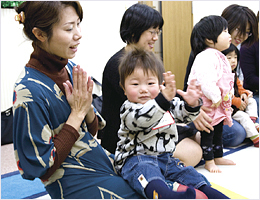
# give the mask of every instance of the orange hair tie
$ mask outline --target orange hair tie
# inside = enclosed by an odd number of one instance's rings
[[[25,16],[23,10],[20,14],[16,15],[15,16],[15,21],[19,21],[19,23],[24,23],[25,19]]]

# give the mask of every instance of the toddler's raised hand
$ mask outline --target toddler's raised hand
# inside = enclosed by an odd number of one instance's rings
[[[196,84],[196,79],[194,79],[190,81],[190,84],[189,84],[186,92],[183,91],[178,89],[177,92],[178,94],[182,96],[185,101],[186,101],[189,106],[194,107],[198,106],[199,105],[199,101],[198,101],[202,94],[201,87],[201,86]]]
[[[165,73],[163,73],[165,86],[161,85],[160,88],[162,93],[167,100],[170,101],[175,97],[176,93],[175,76],[169,71]]]

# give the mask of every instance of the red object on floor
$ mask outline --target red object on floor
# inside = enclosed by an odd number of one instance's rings
[[[173,190],[179,192],[183,192],[187,190],[188,186],[183,185],[176,182],[173,184]],[[196,193],[196,199],[208,199],[208,198],[203,192],[199,190],[194,188]]]

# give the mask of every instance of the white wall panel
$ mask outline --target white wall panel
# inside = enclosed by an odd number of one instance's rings
[[[88,73],[88,74],[94,76],[100,83],[102,80],[102,73],[106,63],[111,56],[123,47],[125,46],[120,37],[119,30],[122,17],[126,9],[138,1],[80,1],[83,8],[83,20],[81,24],[83,36],[76,56],[73,60],[76,64],[80,64]],[[13,86],[23,67],[28,61],[33,50],[31,43],[23,34],[22,30],[23,26],[14,20],[16,13],[13,9],[1,9],[1,112],[12,106],[13,92]]]

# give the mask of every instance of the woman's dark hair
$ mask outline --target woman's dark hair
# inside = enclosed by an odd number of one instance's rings
[[[206,43],[206,39],[211,40],[215,43],[217,43],[217,39],[220,34],[221,34],[223,30],[227,29],[228,25],[227,22],[223,17],[214,15],[210,15],[201,19],[194,27],[192,31],[190,40],[192,51],[194,52],[194,56],[195,56],[207,48],[208,46]]]
[[[139,40],[142,33],[152,27],[155,28],[159,27],[160,31],[161,30],[164,23],[164,21],[160,13],[154,9],[144,4],[136,3],[127,9],[124,14],[121,22],[120,29],[120,34],[121,38],[124,42],[128,44],[133,43],[137,43]]]
[[[246,44],[246,45],[250,46],[255,42],[258,40],[258,25],[257,18],[255,14],[252,10],[247,7],[238,5],[236,4],[232,4],[224,9],[221,15],[223,17],[227,20],[228,24],[228,29],[231,34],[236,28],[240,28],[238,30],[238,35],[243,36],[241,35],[245,36],[246,34],[246,28],[248,22],[250,25],[250,33],[252,33],[252,35],[245,40],[242,44],[242,45]]]
[[[240,57],[240,53],[238,49],[235,45],[231,43],[229,48],[221,52],[225,55],[225,56],[230,53],[234,51],[235,51],[235,53],[237,56],[237,64],[239,61]],[[231,71],[235,74],[234,89],[234,93],[236,97],[239,97],[240,96],[238,92],[237,79],[238,79],[236,71],[237,70],[237,66],[236,68]]]
[[[163,80],[163,74],[165,71],[162,60],[156,55],[151,51],[147,51],[142,49],[134,48],[133,49],[126,51],[124,55],[121,58],[119,68],[120,81],[120,85],[124,90],[125,84],[125,80],[128,76],[132,74],[137,67],[143,69],[145,74],[146,74],[150,71],[155,75],[158,77],[159,84],[162,84]]]
[[[19,15],[23,10],[25,17],[25,19],[23,23],[24,26],[23,31],[27,37],[35,43],[37,43],[37,39],[32,32],[32,30],[34,27],[38,28],[47,34],[48,40],[52,37],[53,31],[52,33],[53,25],[58,22],[59,22],[60,18],[60,13],[62,12],[62,8],[68,7],[71,6],[75,9],[80,19],[81,22],[83,18],[83,11],[81,6],[79,2],[75,1],[27,1],[22,3],[22,4],[15,8],[16,11]]]

